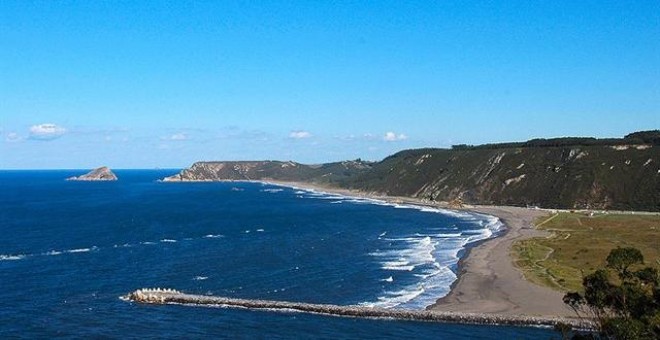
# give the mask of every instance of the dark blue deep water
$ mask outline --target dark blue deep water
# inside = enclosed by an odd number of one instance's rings
[[[425,307],[447,292],[455,279],[456,263],[466,247],[497,233],[501,225],[494,217],[393,205],[255,183],[160,183],[155,180],[176,172],[160,170],[136,171],[117,171],[119,182],[65,182],[64,178],[82,173],[78,171],[0,171],[0,338],[15,337],[46,338],[56,337],[261,338],[356,338],[547,339],[556,335],[547,329],[494,327],[357,319],[295,313],[281,313],[219,308],[138,305],[120,300],[120,296],[141,287],[168,287],[191,293],[239,297],[416,309]]]

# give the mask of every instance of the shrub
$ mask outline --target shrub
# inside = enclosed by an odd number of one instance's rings
[[[644,262],[643,256],[639,250],[634,248],[616,248],[611,251],[606,260],[606,268],[601,268],[583,278],[583,293],[569,292],[564,296],[563,301],[571,307],[580,318],[590,318],[596,322],[598,328],[591,338],[636,339],[660,339],[660,276],[655,268],[649,267],[640,268]],[[584,338],[584,334],[574,335],[574,339]]]

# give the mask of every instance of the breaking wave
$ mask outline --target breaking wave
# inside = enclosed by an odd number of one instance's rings
[[[414,280],[407,279],[410,283],[385,291],[373,301],[363,302],[359,305],[366,306],[389,308],[422,309],[435,303],[437,299],[448,294],[452,284],[457,278],[456,272],[460,253],[472,244],[492,237],[505,226],[497,217],[472,212],[458,211],[405,203],[395,203],[372,198],[355,197],[303,188],[292,187],[297,197],[325,200],[332,204],[367,204],[391,207],[395,209],[412,209],[427,213],[433,213],[459,219],[473,227],[459,230],[455,225],[445,227],[427,229],[438,233],[403,235],[394,236],[386,231],[379,234],[377,238],[382,244],[382,248],[368,254],[377,260],[384,274],[380,282],[393,282],[397,276],[412,276]]]
[[[276,193],[284,191],[284,189],[274,188],[270,188],[266,189],[262,189],[260,190],[261,192]]]
[[[378,261],[383,271],[394,274],[381,281],[392,282],[397,274],[411,275],[416,279],[402,287],[384,291],[375,301],[362,302],[362,306],[387,308],[422,309],[434,303],[439,298],[448,294],[452,283],[457,279],[456,270],[460,252],[472,243],[490,238],[504,226],[498,218],[484,215],[470,214],[470,222],[478,229],[470,229],[459,232],[444,232],[433,234],[422,234],[418,233],[396,237],[386,237],[386,232],[380,233],[378,240],[383,243],[383,249],[368,254]]]
[[[24,255],[21,254],[17,255],[0,255],[0,261],[12,261],[21,260],[28,256],[29,255]]]
[[[179,240],[164,238],[157,241],[144,241],[133,244],[129,243],[119,244],[115,244],[110,247],[104,247],[94,246],[81,248],[77,248],[58,250],[51,250],[39,253],[13,254],[0,254],[0,261],[17,261],[35,257],[54,256],[81,254],[100,251],[106,249],[129,248],[137,246],[147,246],[154,245],[158,243],[177,243]],[[211,239],[224,237],[224,235],[216,234],[209,234],[196,239]],[[197,238],[187,237],[183,240],[194,240]]]
[[[90,252],[90,251],[98,249],[95,245],[94,247],[88,248],[79,248],[75,249],[65,250],[65,252],[70,253],[83,253]]]

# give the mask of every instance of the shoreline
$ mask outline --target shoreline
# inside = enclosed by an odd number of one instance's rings
[[[510,253],[513,242],[523,239],[548,235],[534,228],[534,222],[537,218],[555,210],[526,208],[505,206],[465,205],[460,208],[452,207],[446,202],[432,202],[410,197],[391,196],[333,187],[311,183],[265,179],[263,180],[228,180],[223,182],[252,182],[342,195],[359,198],[379,200],[391,203],[412,205],[469,212],[497,217],[506,227],[495,236],[475,243],[466,249],[457,266],[457,278],[452,284],[449,292],[446,296],[438,298],[434,304],[428,306],[424,309],[431,312],[449,312],[554,317],[575,317],[574,312],[562,302],[563,293],[536,284],[525,279],[521,271],[515,267]]]
[[[381,200],[391,203],[403,203],[436,208],[465,211],[498,217],[505,227],[498,235],[475,243],[466,249],[457,266],[457,279],[453,282],[447,295],[438,299],[434,304],[426,307],[429,311],[541,316],[574,317],[574,312],[562,302],[563,293],[538,285],[527,280],[513,262],[513,258],[510,253],[513,242],[518,240],[546,235],[547,233],[534,229],[535,219],[548,213],[544,210],[503,206],[483,206],[467,205],[458,209],[450,207],[447,202],[430,202],[408,197],[388,196],[298,182],[289,182],[265,180],[255,182],[320,191],[362,198]]]
[[[574,317],[574,312],[562,301],[563,293],[528,281],[514,264],[510,249],[515,241],[536,237],[542,237],[548,234],[534,228],[534,222],[539,216],[544,216],[545,212],[525,208],[496,206],[473,206],[468,210],[499,217],[506,226],[505,232],[500,236],[486,240],[470,248],[463,258],[459,261],[459,271],[457,280],[453,283],[449,294],[437,300],[435,304],[427,308],[431,310],[446,311],[490,313],[513,315],[553,316]]]

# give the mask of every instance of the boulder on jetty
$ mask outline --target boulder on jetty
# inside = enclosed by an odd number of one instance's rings
[[[118,178],[108,167],[104,166],[94,169],[86,174],[79,176],[74,176],[66,179],[68,181],[116,181]]]

